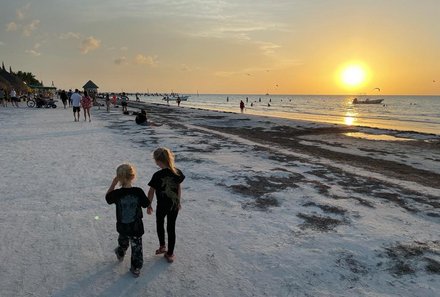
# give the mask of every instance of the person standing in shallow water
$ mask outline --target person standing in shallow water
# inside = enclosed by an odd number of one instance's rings
[[[241,99],[240,104],[240,108],[242,114],[244,111],[245,105],[243,101]]]
[[[181,198],[182,192],[181,183],[184,181],[185,177],[181,171],[175,167],[174,160],[174,154],[167,148],[159,148],[154,151],[153,156],[156,163],[161,169],[154,174],[151,180],[148,184],[150,188],[148,192],[148,198],[151,202],[154,198],[155,193],[157,199],[156,216],[156,228],[160,246],[156,251],[156,255],[163,254],[169,263],[173,263],[175,259],[174,250],[176,238],[175,229],[176,220],[181,207]],[[165,244],[165,239],[164,220],[166,216],[167,218],[168,249]],[[152,214],[153,208],[150,206],[147,210],[147,214]]]

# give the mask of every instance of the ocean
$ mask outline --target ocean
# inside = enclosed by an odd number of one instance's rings
[[[424,133],[440,134],[440,96],[367,96],[371,99],[384,99],[383,104],[353,105],[352,100],[356,97],[361,100],[368,98],[364,96],[288,95],[260,95],[208,94],[192,95],[186,102],[182,102],[181,106],[223,111],[240,112],[239,104],[242,99],[246,106],[245,113],[250,114],[301,120],[378,128],[405,131],[412,131]],[[140,96],[141,101],[166,104],[161,97],[155,96]],[[129,97],[134,100],[134,95]],[[169,104],[176,104],[174,101]]]

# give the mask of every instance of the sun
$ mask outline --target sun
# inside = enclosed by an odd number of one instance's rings
[[[355,87],[361,85],[365,80],[366,76],[366,72],[364,68],[362,66],[358,65],[349,65],[342,70],[341,75],[341,79],[344,85],[351,87]]]

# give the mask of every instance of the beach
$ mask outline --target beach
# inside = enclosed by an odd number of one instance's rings
[[[132,115],[123,115],[118,107],[107,113],[104,107],[92,109],[92,122],[74,122],[71,110],[56,109],[0,108],[1,175],[3,180],[0,186],[3,204],[0,217],[1,258],[0,267],[1,296],[433,296],[439,295],[440,251],[439,231],[440,219],[440,136],[435,134],[321,123],[184,107],[129,102],[131,112],[146,107],[148,119],[157,125],[137,126]],[[152,159],[152,151],[159,146],[169,147],[176,153],[176,165],[185,173],[182,208],[177,221],[176,263],[170,264],[153,252],[158,247],[154,216],[144,216],[145,233],[143,237],[144,265],[140,277],[135,279],[128,273],[129,261],[118,262],[113,252],[117,244],[114,207],[106,204],[104,196],[118,165],[127,160],[137,166],[138,174],[136,185],[148,191],[147,184],[157,167]]]

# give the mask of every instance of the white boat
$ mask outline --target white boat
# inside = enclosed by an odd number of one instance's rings
[[[172,96],[167,96],[163,97],[163,99],[161,100],[168,101],[177,101],[179,98],[181,102],[182,101],[186,101],[188,100],[190,96],[188,95],[170,95]]]
[[[371,100],[367,98],[366,100],[358,100],[356,97],[354,100],[353,98],[352,104],[381,104],[384,99],[375,99]]]

